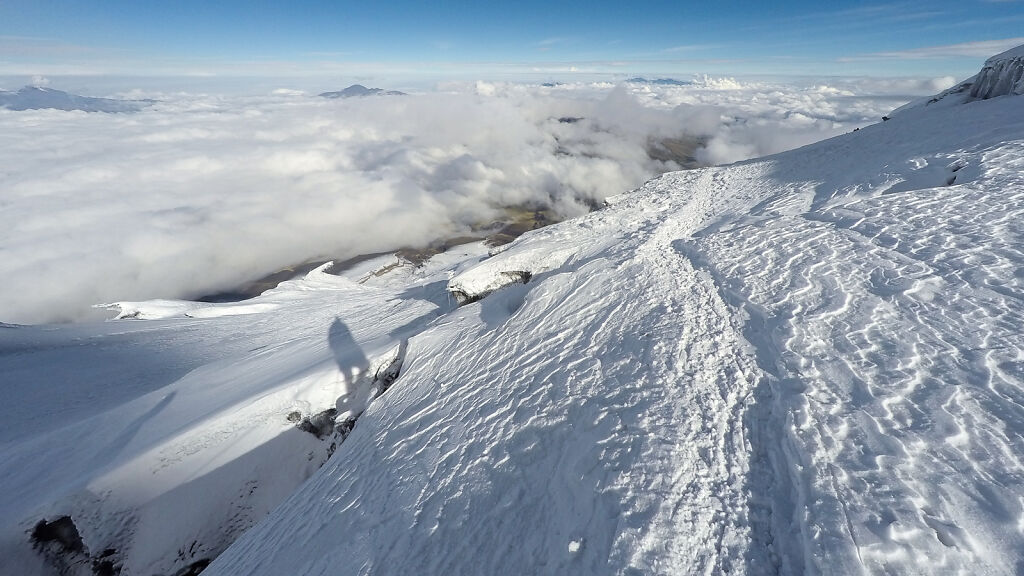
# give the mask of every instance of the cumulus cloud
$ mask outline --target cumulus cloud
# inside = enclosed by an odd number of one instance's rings
[[[687,132],[705,138],[705,144],[697,151],[697,159],[708,164],[722,164],[776,153],[840,134],[874,121],[916,95],[935,93],[928,80],[906,80],[899,86],[892,84],[897,81],[868,79],[831,79],[828,84],[788,85],[766,82],[742,82],[735,79],[701,76],[688,86],[639,86],[634,94],[650,108],[670,108],[676,125],[683,126]]]
[[[712,164],[776,152],[833,135],[873,120],[902,102],[863,93],[854,85],[798,87],[703,78],[689,86],[583,83],[542,86],[507,83],[455,83],[415,96],[325,100],[285,89],[260,97],[134,93],[160,102],[136,114],[94,114],[48,110],[0,113],[0,277],[0,320],[12,323],[83,319],[94,303],[164,297],[192,297],[233,287],[288,265],[319,258],[341,258],[432,242],[500,218],[505,206],[547,207],[566,217],[581,214],[607,196],[631,189],[658,173],[680,168],[675,162],[650,157],[651,142],[688,135],[700,139],[699,159]]]

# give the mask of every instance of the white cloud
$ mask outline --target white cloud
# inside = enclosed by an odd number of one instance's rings
[[[668,53],[675,53],[701,51],[716,47],[714,45],[706,44],[695,44],[693,45],[678,45],[662,49],[661,52]]]
[[[564,43],[567,41],[565,38],[557,37],[553,37],[551,38],[547,38],[536,42],[536,46],[540,48],[548,48],[555,45]]]
[[[885,59],[914,60],[937,58],[966,57],[975,58],[985,58],[1017,46],[1024,44],[1024,37],[970,42],[946,45],[924,47],[899,51],[882,52],[844,58],[839,61],[847,62],[863,60]]]
[[[697,152],[697,158],[709,164],[727,163],[775,153],[850,131],[855,127],[879,120],[881,116],[915,96],[934,93],[931,80],[908,79],[895,86],[895,80],[858,78],[846,80],[833,79],[827,84],[819,83],[806,86],[785,85],[763,82],[742,82],[735,79],[700,76],[690,86],[639,86],[636,94],[649,107],[669,107],[679,126],[684,126],[688,132],[706,138],[707,144]]]
[[[707,79],[690,86],[667,86],[572,83],[551,87],[475,82],[445,84],[440,91],[412,96],[333,100],[305,97],[285,89],[258,98],[131,92],[133,97],[159,98],[162,102],[137,114],[92,114],[49,110],[0,113],[0,278],[0,320],[13,323],[80,319],[92,304],[115,300],[194,296],[232,287],[285,266],[316,258],[339,258],[424,243],[465,232],[470,226],[494,220],[504,205],[546,205],[567,217],[583,213],[589,204],[630,189],[676,164],[652,160],[647,154],[648,141],[688,133],[707,140],[698,156],[715,163],[771,153],[840,133],[877,118],[902,101],[866,94],[853,83],[799,87]],[[584,118],[576,122],[558,122],[565,117]]]

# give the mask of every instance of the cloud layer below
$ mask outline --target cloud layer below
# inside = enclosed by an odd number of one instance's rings
[[[26,323],[78,320],[89,317],[91,305],[108,301],[195,296],[227,289],[289,265],[317,258],[339,258],[431,242],[499,218],[503,206],[547,206],[565,217],[581,214],[604,197],[630,190],[656,174],[680,167],[673,162],[653,160],[648,153],[651,142],[687,135],[706,143],[695,154],[704,163],[722,163],[773,153],[835,135],[873,121],[912,96],[935,92],[953,81],[856,81],[814,86],[740,83],[730,79],[702,78],[688,86],[588,84],[538,85],[467,83],[441,85],[436,91],[409,96],[327,100],[285,89],[260,97],[131,93],[131,98],[152,97],[161,102],[136,114],[96,114],[47,110],[0,113],[0,321]]]

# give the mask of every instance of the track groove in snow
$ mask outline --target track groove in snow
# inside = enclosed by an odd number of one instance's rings
[[[810,550],[808,570],[908,572],[908,565],[921,565],[921,573],[977,571],[982,566],[995,573],[1011,572],[1020,566],[1021,533],[1000,528],[1004,523],[1016,524],[1024,511],[1018,498],[999,495],[1022,491],[1024,438],[1008,430],[1024,430],[1020,371],[998,369],[1020,365],[1024,311],[1018,293],[1024,195],[1019,175],[1002,171],[989,177],[1002,193],[971,185],[833,203],[821,211],[799,216],[778,216],[695,240],[689,249],[697,253],[745,299],[781,321],[771,334],[787,372],[797,377],[805,390],[789,398],[796,449],[806,454],[812,473],[803,475],[799,505],[815,512],[803,522]],[[1014,143],[970,157],[982,166],[994,164],[990,156],[1019,146]]]

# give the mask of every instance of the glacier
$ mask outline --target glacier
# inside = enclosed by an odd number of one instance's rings
[[[121,319],[99,324],[0,327],[0,369],[6,390],[0,454],[0,574],[196,574],[231,575],[427,573],[432,574],[1015,574],[1024,562],[1024,98],[1001,88],[983,97],[958,96],[906,107],[886,122],[764,159],[662,175],[590,214],[528,233],[507,246],[462,245],[416,266],[393,255],[370,259],[336,276],[320,268],[245,302],[207,303],[171,300],[109,303]],[[1000,79],[1012,77],[1021,48],[985,63]]]

